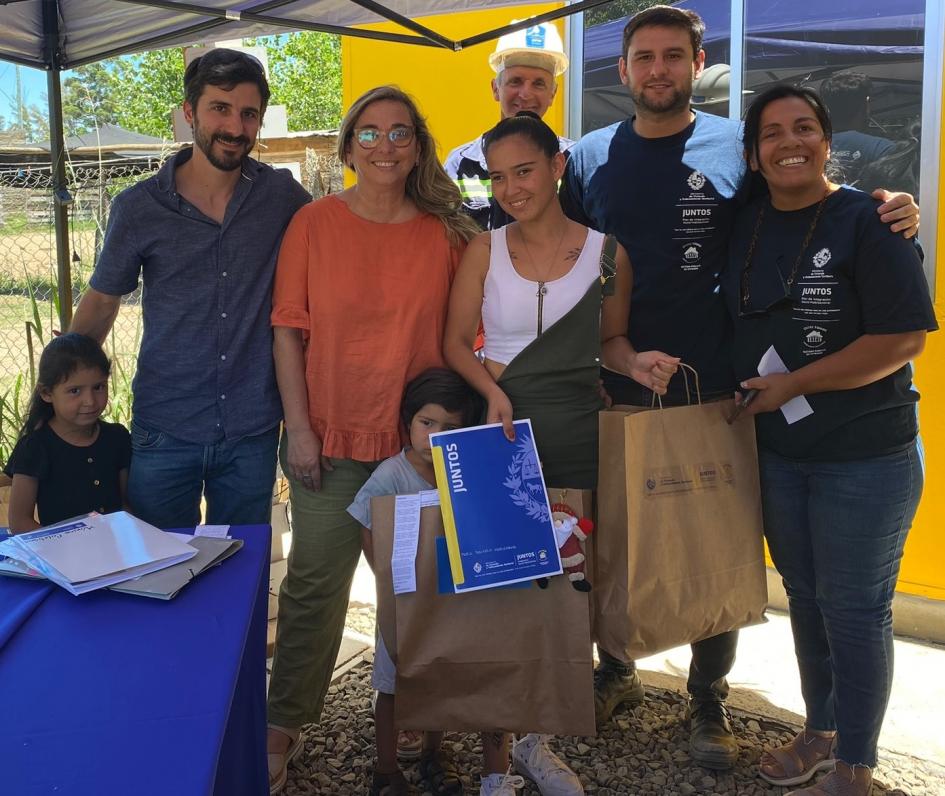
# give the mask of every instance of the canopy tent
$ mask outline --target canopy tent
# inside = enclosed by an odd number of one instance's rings
[[[508,31],[571,14],[603,4],[611,0],[584,0],[503,28],[481,32],[458,41],[446,38],[416,20],[425,16],[525,4],[538,0],[299,0],[247,0],[235,3],[219,0],[198,4],[173,0],[8,0],[0,3],[0,59],[41,69],[67,69],[107,58],[146,50],[302,30],[326,32],[458,50],[496,38]],[[391,20],[404,28],[404,33],[389,33],[355,28],[363,25]]]
[[[68,209],[71,199],[66,180],[59,71],[108,58],[154,49],[304,30],[356,36],[459,51],[538,22],[549,21],[607,3],[612,0],[585,0],[496,29],[484,31],[460,40],[449,39],[416,20],[425,16],[538,2],[534,0],[252,0],[234,3],[218,0],[198,4],[174,0],[0,0],[0,60],[47,70],[51,159],[54,167],[53,188],[61,324],[65,329],[71,321],[72,304],[68,230]],[[397,23],[405,33],[394,33],[354,27],[386,21]]]
[[[754,68],[772,68],[797,65],[801,59],[814,66],[826,56],[847,58],[852,61],[875,60],[878,55],[913,57],[922,55],[921,37],[924,21],[925,1],[920,0],[833,0],[822,5],[780,3],[752,4],[746,11],[745,53]],[[728,62],[731,0],[688,0],[673,5],[697,10],[706,24],[704,43],[708,63]],[[585,36],[584,54],[588,72],[611,68],[620,54],[622,31],[627,19],[620,19],[589,28]]]
[[[904,106],[913,106],[916,115],[922,98],[917,88],[921,81],[926,0],[833,0],[827,3],[754,3],[746,6],[744,51],[746,87],[758,88],[771,81],[801,79],[811,82],[840,68],[856,69],[896,87],[887,92],[885,108],[878,91],[873,103],[873,114],[905,115]],[[620,86],[615,62],[621,53],[624,18],[589,28],[585,33],[584,48],[585,130],[628,116],[632,106],[625,87]],[[731,0],[685,0],[674,5],[696,9],[707,25],[704,43],[707,64],[730,64]]]

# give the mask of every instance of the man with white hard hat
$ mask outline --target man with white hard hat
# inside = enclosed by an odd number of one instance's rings
[[[504,35],[499,39],[495,50],[489,57],[489,64],[497,74],[491,83],[493,96],[500,106],[500,119],[516,115],[519,111],[532,111],[542,118],[554,100],[557,87],[555,79],[566,71],[569,62],[558,30],[553,23],[542,23]],[[457,183],[463,198],[464,209],[484,230],[503,226],[512,220],[492,199],[489,175],[479,137],[456,148],[449,155],[445,164],[446,171]],[[559,137],[562,151],[567,151],[575,142]]]

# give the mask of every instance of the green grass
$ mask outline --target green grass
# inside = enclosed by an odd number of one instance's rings
[[[20,235],[26,233],[48,233],[53,227],[52,221],[32,223],[27,220],[26,214],[5,214],[4,223],[0,225],[0,236],[7,236]],[[87,231],[95,231],[99,225],[94,219],[80,220],[70,218],[69,227],[72,232]]]

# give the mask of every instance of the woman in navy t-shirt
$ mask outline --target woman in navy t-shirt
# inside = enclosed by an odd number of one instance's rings
[[[926,332],[937,327],[916,247],[883,225],[870,195],[829,182],[824,173],[832,132],[826,108],[814,90],[781,85],[760,94],[745,116],[744,151],[761,196],[738,212],[722,289],[735,324],[734,366],[748,402],[742,415],[756,416],[766,537],[787,592],[806,709],[806,727],[793,741],[762,756],[759,776],[776,785],[804,784],[820,770],[831,770],[823,781],[793,793],[805,796],[869,794],[878,738],[891,686],[893,645],[891,607],[903,546],[921,495],[923,475],[910,361],[923,350]]]

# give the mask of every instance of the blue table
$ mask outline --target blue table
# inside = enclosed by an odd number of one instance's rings
[[[0,792],[14,796],[262,796],[269,793],[265,743],[265,658],[270,526],[232,527],[231,534],[244,540],[244,547],[220,566],[204,573],[169,602],[99,590],[77,597],[52,584],[0,577]]]

